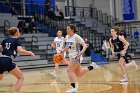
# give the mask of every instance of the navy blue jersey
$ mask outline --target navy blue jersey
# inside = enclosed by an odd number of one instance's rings
[[[122,41],[121,42],[118,35],[116,39],[111,38],[111,43],[113,44],[114,48],[114,52],[119,52],[123,50],[124,49],[124,45]]]
[[[2,55],[11,56],[15,56],[16,51],[18,46],[22,46],[21,45],[18,39],[9,37],[9,38],[3,40],[1,44],[3,47]]]

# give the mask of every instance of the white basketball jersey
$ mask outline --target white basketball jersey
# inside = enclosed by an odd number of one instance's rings
[[[80,44],[84,42],[84,41],[79,35],[75,34],[71,37],[67,35],[66,38],[66,46],[70,47],[69,48],[68,53],[69,51],[69,56],[71,62],[72,58],[75,58],[77,56],[78,52],[78,48],[77,44]]]
[[[84,41],[79,35],[75,34],[74,35],[70,37],[70,36],[67,35],[66,38],[66,46],[70,47],[69,48],[68,52],[69,50],[69,54],[71,52],[78,52],[77,48],[78,50],[77,44],[80,44],[84,42]]]
[[[56,43],[56,47],[57,53],[60,49],[61,51],[64,47],[64,37],[58,38],[59,37],[55,37],[54,42]]]

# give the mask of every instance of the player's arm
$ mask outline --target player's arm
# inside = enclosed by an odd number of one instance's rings
[[[79,59],[81,55],[86,51],[87,47],[87,46],[84,40],[82,39],[84,38],[82,38],[78,35],[76,39],[77,40],[75,41],[83,46],[82,50],[78,53],[78,54]]]
[[[2,49],[2,45],[0,45],[0,49]]]
[[[25,55],[29,55],[35,57],[35,54],[30,51],[28,51],[24,49],[20,46],[17,46],[17,50],[20,54]]]
[[[123,42],[124,46],[123,52],[126,53],[127,48],[128,50],[129,43],[130,42],[128,42],[123,38],[125,37],[119,36],[119,40]]]
[[[111,47],[111,51],[113,55],[115,52],[114,51],[114,47],[111,41],[111,37],[109,40],[109,42]]]
[[[56,38],[54,38],[54,40],[51,44],[51,45],[54,49],[56,46]]]
[[[83,47],[81,51],[80,51],[82,54],[86,51],[87,47],[86,43],[84,42],[81,43],[81,44]]]
[[[3,47],[1,44],[0,47],[0,52],[3,52],[1,50]]]
[[[51,45],[54,49],[56,47],[56,43],[54,42],[53,41]]]

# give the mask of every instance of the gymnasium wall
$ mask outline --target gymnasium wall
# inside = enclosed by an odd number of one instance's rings
[[[90,5],[91,3],[92,5],[92,0],[74,0],[75,6],[84,7],[89,7]],[[70,7],[72,3],[71,4],[72,0],[69,0]],[[67,5],[67,0],[65,0],[65,5]]]
[[[75,4],[76,2],[76,6],[83,7],[89,7],[90,5],[91,3],[92,5],[92,0],[76,0]],[[82,4],[82,2],[83,2],[83,3]]]
[[[58,9],[62,9],[64,13],[65,9],[65,2],[60,2],[56,1],[55,3]]]
[[[134,2],[134,6],[132,3],[129,3],[130,8],[133,8],[129,10],[131,11],[130,12],[133,12],[134,14],[134,20],[140,20],[140,15],[139,17],[140,13],[140,8],[139,3],[140,5],[140,0],[94,0],[94,6],[100,10],[102,10],[104,12],[109,13],[107,14],[115,16],[121,20],[127,19],[127,16],[126,18],[127,14],[125,17],[124,18],[123,12],[124,14],[123,7],[124,5],[127,5],[123,3],[123,1],[126,2]],[[115,7],[116,7],[114,10],[114,1],[115,3]],[[129,18],[130,16],[129,15],[128,13]],[[126,7],[128,6],[124,6]],[[129,8],[125,8],[127,9]],[[115,12],[116,10],[116,14]],[[131,15],[133,13],[130,14]],[[134,9],[134,12],[133,11]]]
[[[136,0],[136,8],[137,6],[136,11],[136,15],[137,15],[136,17],[139,21],[140,19],[140,7],[139,3],[140,5],[140,0]]]
[[[99,10],[101,10],[105,13],[109,13],[107,14],[112,15],[112,11],[113,13],[112,9],[113,10],[111,5],[110,2],[111,1],[113,0],[94,0],[94,5],[92,5],[98,9]]]

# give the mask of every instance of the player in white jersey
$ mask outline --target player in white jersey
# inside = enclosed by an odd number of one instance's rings
[[[80,77],[86,73],[92,70],[93,70],[94,67],[91,65],[85,68],[82,68],[80,64],[79,60],[81,56],[85,51],[87,47],[87,46],[84,41],[80,36],[76,34],[76,30],[75,26],[70,24],[70,25],[67,26],[67,30],[66,43],[66,49],[65,47],[64,51],[68,50],[69,54],[70,61],[68,65],[68,69],[67,70],[71,85],[70,89],[66,92],[77,92],[77,90],[75,86],[75,76],[78,77]],[[83,46],[83,49],[80,51],[77,50],[77,45],[80,44]]]
[[[56,48],[57,54],[61,52],[60,51],[64,49],[64,45],[65,41],[64,37],[62,35],[62,31],[59,30],[57,33],[57,38],[56,36],[52,44],[50,45],[54,48]],[[50,74],[54,75],[55,77],[56,75],[57,70],[58,72],[59,64],[55,64],[55,68],[54,72],[50,72]],[[64,54],[64,59],[66,55],[66,51]],[[67,62],[65,61],[62,63],[67,64]]]

